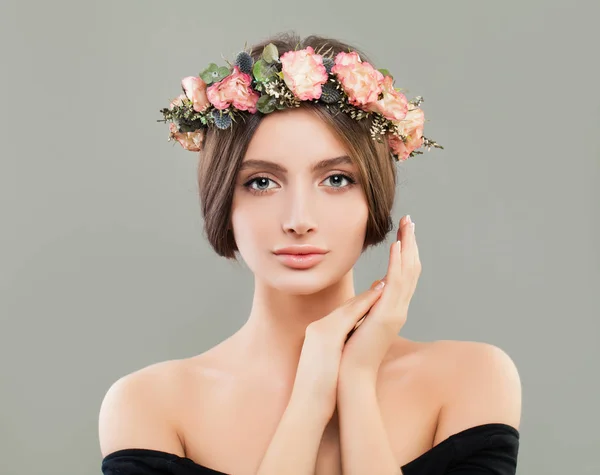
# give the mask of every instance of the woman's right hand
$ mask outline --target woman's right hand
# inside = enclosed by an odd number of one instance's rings
[[[296,374],[291,399],[303,403],[308,403],[319,412],[328,420],[333,416],[337,399],[337,385],[343,348],[349,335],[383,293],[381,289],[372,288],[348,300],[329,314],[322,318],[311,323],[307,327]]]

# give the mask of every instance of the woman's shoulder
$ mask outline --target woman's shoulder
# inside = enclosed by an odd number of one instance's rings
[[[157,402],[165,403],[172,392],[171,388],[180,384],[184,381],[189,364],[187,362],[190,358],[184,359],[174,359],[155,362],[134,370],[119,377],[110,385],[104,399],[118,396],[124,393],[127,394],[132,392],[146,394]]]
[[[520,392],[520,377],[516,366],[513,360],[506,351],[495,345],[486,342],[451,340],[439,340],[428,342],[412,341],[399,337],[392,355],[391,360],[401,361],[406,360],[414,361],[411,368],[425,377],[436,380],[441,390],[446,394],[454,395],[458,397],[469,388],[473,390],[498,390],[503,387],[512,389],[513,395]]]
[[[104,456],[117,450],[135,447],[163,450],[180,455],[184,454],[183,446],[173,418],[178,405],[177,395],[185,382],[186,367],[183,360],[169,360],[151,364],[121,376],[109,386],[103,398],[99,412],[98,426],[101,451]]]
[[[499,347],[486,342],[453,340],[438,340],[426,342],[410,340],[399,336],[393,345],[389,355],[389,361],[399,361],[407,357],[417,358],[419,363],[430,366],[434,369],[443,369],[446,375],[450,369],[455,376],[459,373],[466,374],[471,373],[470,369],[476,369],[477,366],[489,364],[512,368],[516,372],[516,366],[508,353]]]
[[[433,358],[449,358],[453,361],[464,359],[470,359],[474,357],[497,358],[507,361],[512,361],[507,352],[495,345],[487,342],[460,340],[435,340],[437,341],[427,342],[426,346]]]
[[[431,373],[437,378],[442,396],[435,441],[437,443],[457,432],[471,427],[489,423],[502,423],[519,429],[521,410],[521,384],[517,367],[507,352],[495,345],[489,343],[472,341],[440,340],[426,345],[426,363]]]
[[[491,377],[505,377],[511,380],[519,380],[517,368],[513,360],[505,350],[491,343],[474,341],[446,340],[439,340],[430,343],[427,348],[428,362],[435,368],[441,371],[454,383],[460,383],[473,382],[473,380],[487,375]]]

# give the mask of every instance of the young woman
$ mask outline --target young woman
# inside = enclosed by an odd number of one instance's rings
[[[421,271],[414,222],[406,215],[395,227],[390,218],[396,186],[395,161],[414,156],[418,147],[438,145],[423,136],[423,111],[395,88],[387,70],[375,70],[362,52],[330,38],[278,35],[238,55],[232,68],[209,67],[199,76],[182,80],[184,93],[161,111],[171,122],[171,136],[188,150],[200,151],[199,186],[207,238],[218,255],[234,259],[237,251],[254,274],[254,297],[247,322],[234,334],[199,356],[154,364],[123,377],[110,387],[100,409],[99,428],[104,475],[298,474],[393,475],[515,475],[517,461],[521,399],[520,379],[512,361],[500,348],[484,343],[453,341],[416,342],[399,336]],[[382,243],[392,229],[397,234],[389,248],[389,262],[382,284],[355,295],[352,267],[366,248]]]

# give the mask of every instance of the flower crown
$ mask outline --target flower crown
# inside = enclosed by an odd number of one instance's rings
[[[301,101],[323,102],[328,108],[336,107],[358,121],[373,115],[370,132],[373,139],[380,142],[387,138],[392,156],[397,162],[422,153],[418,148],[444,147],[423,136],[424,114],[419,106],[423,100],[420,95],[409,102],[400,89],[393,87],[394,79],[386,69],[376,69],[367,62],[362,62],[357,51],[340,52],[334,58],[316,53],[312,47],[286,52],[280,57],[276,45],[269,43],[256,62],[246,50],[239,52],[233,65],[228,61],[228,68],[212,63],[197,76],[187,76],[180,82],[184,93],[173,99],[168,107],[160,110],[164,118],[162,122],[171,121],[169,140],[177,140],[187,151],[201,151],[208,126],[227,130],[238,117],[244,118],[244,114],[268,114],[274,111],[300,106]]]

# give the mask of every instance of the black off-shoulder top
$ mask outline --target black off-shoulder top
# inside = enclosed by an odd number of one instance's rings
[[[417,458],[401,467],[403,475],[515,475],[519,445],[519,431],[512,426],[500,423],[490,423],[469,428],[450,436]],[[201,465],[186,457],[181,457],[171,453],[154,450],[137,448],[130,448],[116,451],[107,455],[102,461],[102,474],[107,475],[232,475]]]

